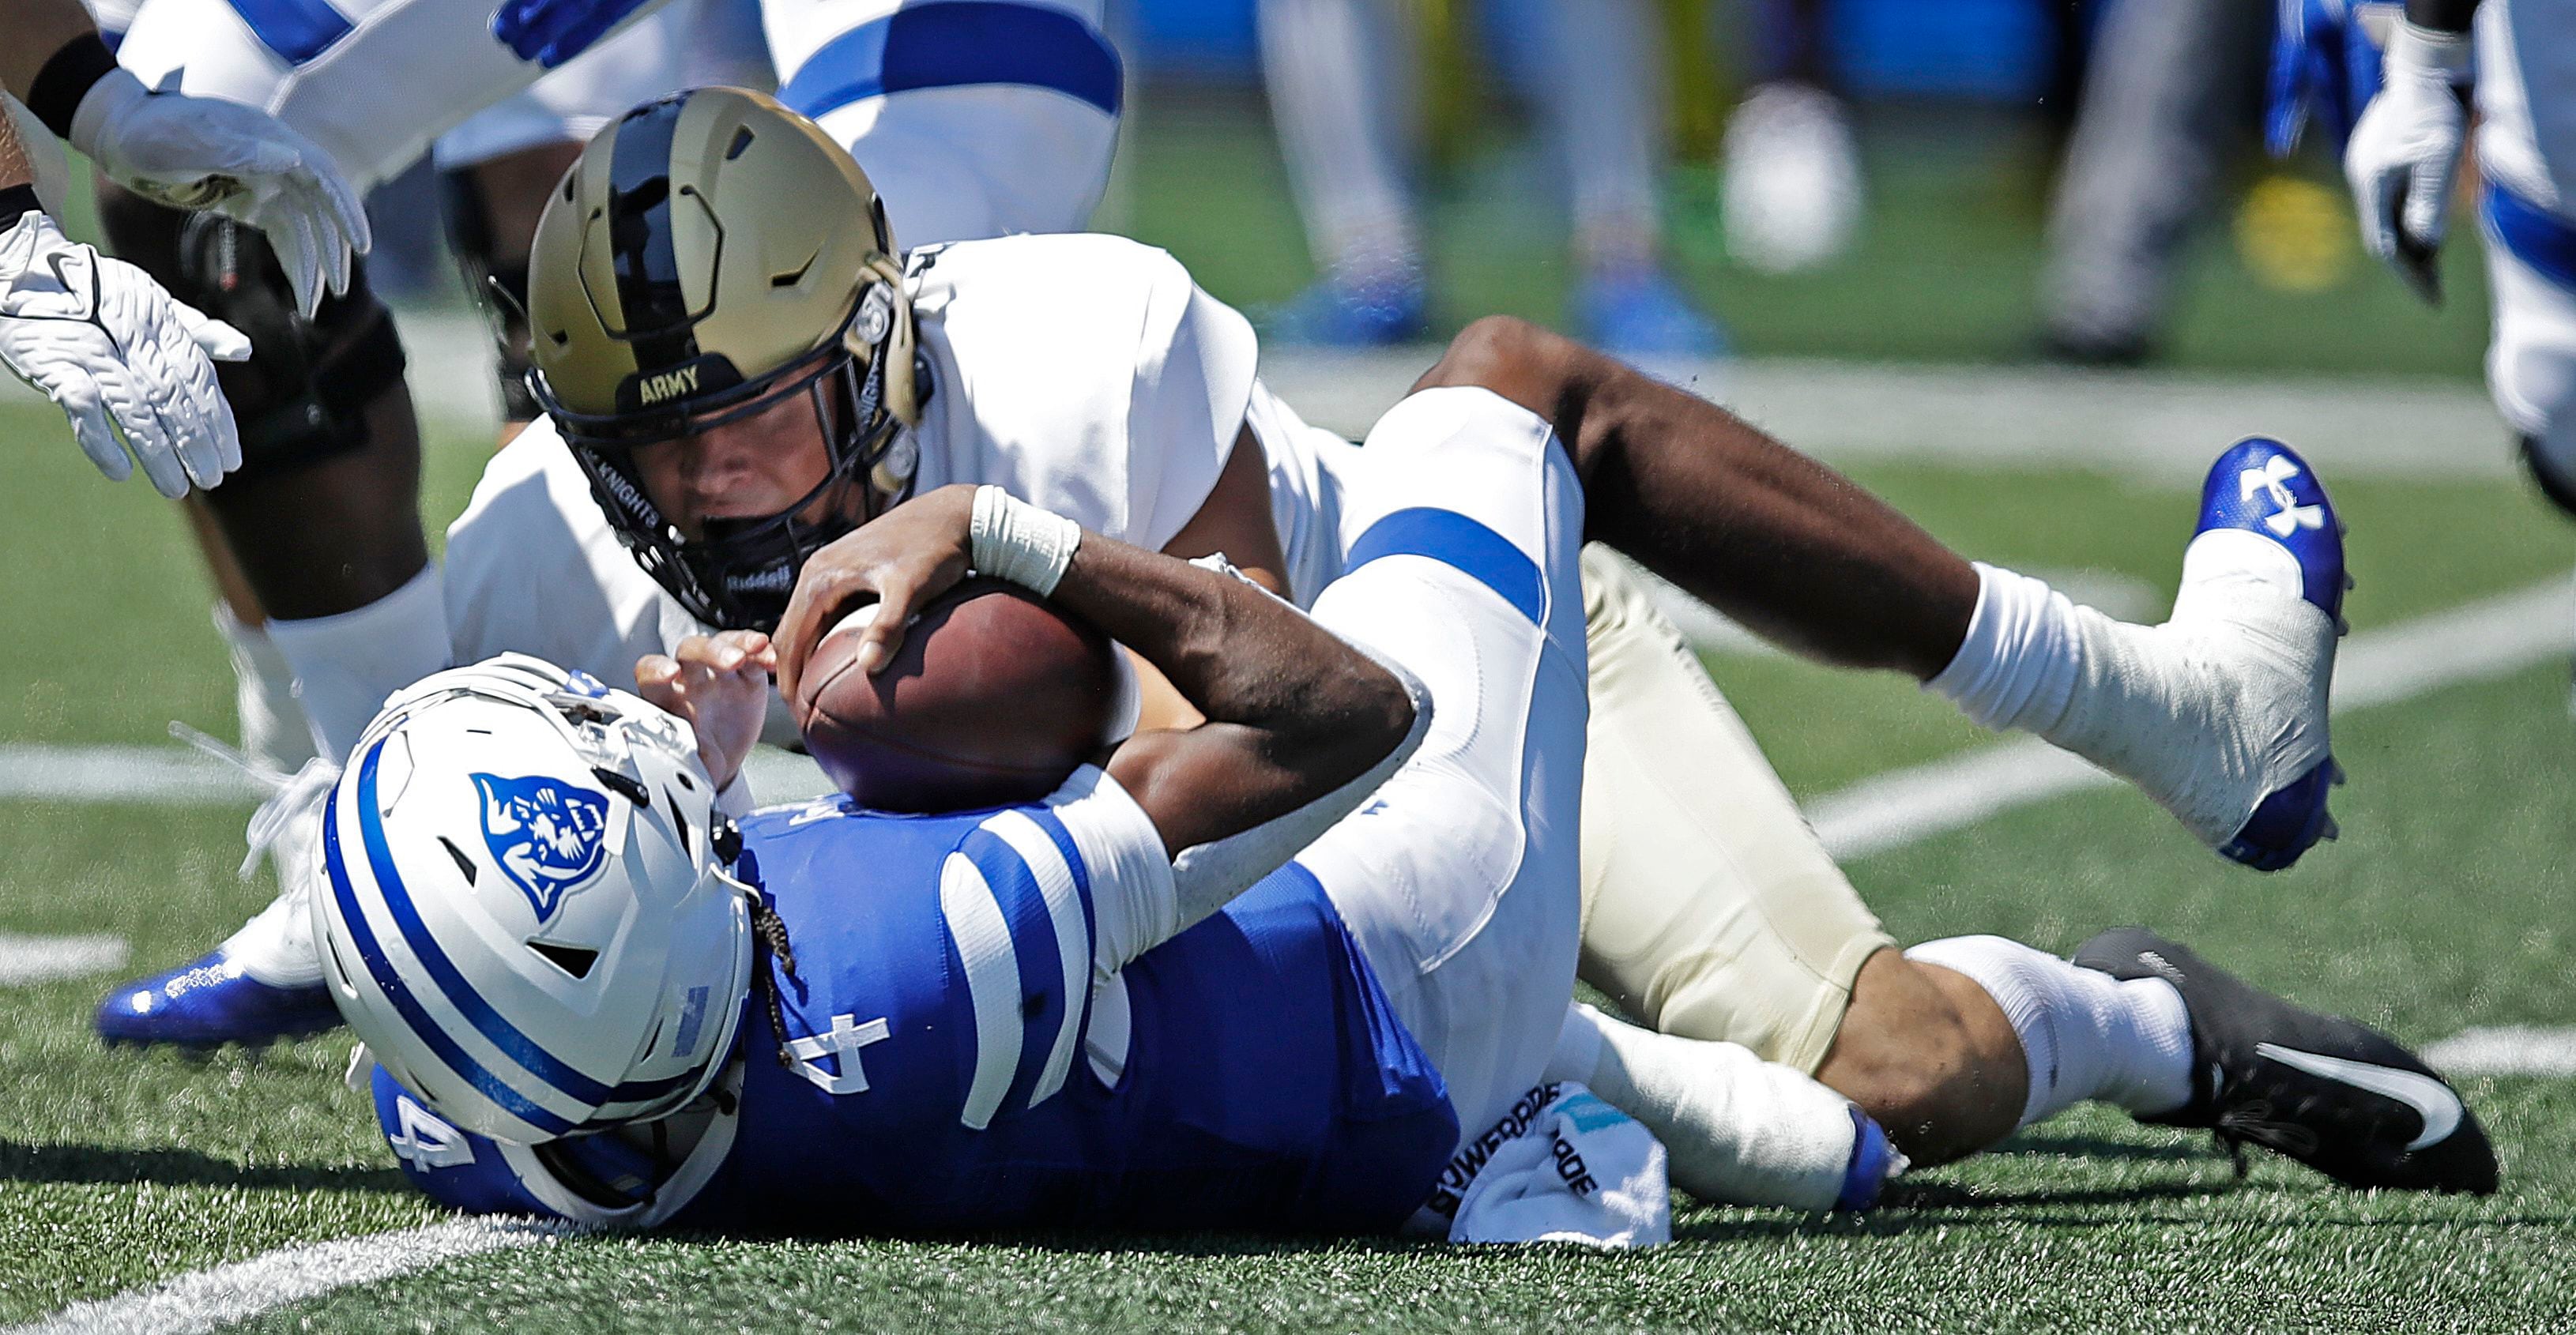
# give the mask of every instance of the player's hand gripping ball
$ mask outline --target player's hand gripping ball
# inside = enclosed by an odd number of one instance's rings
[[[810,753],[836,785],[865,807],[895,812],[952,812],[1040,799],[1101,750],[1119,704],[1118,652],[1105,636],[1017,587],[981,578],[967,580],[923,605],[889,664],[873,675],[857,668],[858,630],[873,620],[878,604],[862,605],[824,635],[805,664],[790,707]]]

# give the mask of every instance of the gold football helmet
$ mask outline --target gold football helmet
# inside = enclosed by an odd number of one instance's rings
[[[720,627],[774,627],[804,558],[850,528],[839,503],[818,523],[797,518],[817,500],[864,482],[888,498],[903,494],[917,453],[900,428],[918,421],[913,321],[884,207],[857,163],[812,123],[763,94],[721,86],[684,92],[638,106],[593,138],[546,204],[530,254],[531,389],[591,478],[596,497],[638,563],[701,620]],[[629,451],[751,415],[801,393],[811,400],[830,450],[830,475],[788,510],[686,540],[647,497]]]

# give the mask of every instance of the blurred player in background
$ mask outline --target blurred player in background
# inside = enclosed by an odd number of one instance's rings
[[[443,601],[418,520],[419,433],[390,316],[356,276],[348,292],[299,310],[293,285],[251,233],[197,225],[139,198],[114,197],[102,206],[112,239],[141,266],[251,335],[253,356],[224,380],[243,425],[244,476],[201,500],[198,529],[223,598],[215,617],[232,648],[246,753],[280,775],[318,752],[337,759],[355,739],[315,720],[364,720],[394,681],[416,677],[449,661]],[[933,238],[1079,227],[1104,190],[1123,94],[1121,63],[1099,30],[1099,0],[769,0],[758,15],[786,97],[886,177],[890,211]],[[487,32],[491,7],[475,0],[386,0],[364,13],[300,27],[272,8],[237,9],[225,0],[153,0],[135,14],[120,53],[127,67],[221,98],[273,108],[288,124],[303,124],[361,187],[385,178],[475,111],[529,86],[561,52],[532,43],[525,55]],[[482,265],[507,282],[514,228],[532,223],[536,210],[485,186],[538,184],[555,143],[615,98],[621,111],[647,68],[655,83],[691,77],[704,59],[741,60],[745,42],[720,32],[653,30],[648,17],[626,53],[637,65],[599,62],[459,137],[457,157],[520,146],[513,122],[534,123],[541,143],[475,165],[476,207],[460,213],[463,226],[479,219],[491,248]],[[157,986],[238,980],[239,1013],[215,1022],[220,1033],[277,1033],[326,1022],[309,951],[279,953],[256,930],[183,970],[113,994],[101,1032],[132,1041],[188,1040],[155,1001]],[[745,22],[750,12],[729,0],[685,0],[681,11],[719,25]],[[495,332],[515,351],[505,309]]]
[[[2043,349],[2057,359],[2084,365],[2131,365],[2151,356],[2168,312],[2174,278],[2196,225],[2212,217],[2224,174],[2249,133],[2270,26],[2265,6],[2245,0],[2110,0],[2102,5],[2080,98],[2080,108],[2050,211],[2042,286]]]
[[[1736,261],[1770,273],[1797,273],[1828,263],[1850,248],[1866,208],[1864,180],[1847,107],[1837,92],[1827,56],[1826,0],[1778,0],[1753,7],[1757,66],[1764,71],[1729,119],[1722,149],[1722,215],[1728,254]]]
[[[252,351],[241,332],[179,301],[146,273],[66,239],[55,224],[69,172],[57,136],[79,148],[105,175],[181,207],[206,209],[272,232],[304,260],[295,276],[306,293],[345,277],[352,252],[367,249],[367,227],[357,196],[309,141],[264,113],[147,88],[116,66],[88,15],[72,0],[8,0],[0,14],[9,41],[0,63],[7,115],[0,115],[0,363],[66,411],[76,442],[109,479],[122,481],[139,465],[157,491],[174,498],[215,484],[242,461],[238,429],[209,357],[237,362]]]
[[[2576,515],[2576,4],[2551,0],[2408,0],[2386,41],[2381,83],[2353,127],[2344,159],[2367,248],[2397,268],[2428,300],[2439,300],[2434,260],[2444,239],[2472,96],[2480,121],[2476,144],[2494,323],[2486,370],[2496,407],[2519,437],[2520,453],[2545,495]]]
[[[1378,346],[1416,340],[1427,334],[1429,252],[1418,199],[1416,74],[1418,33],[1409,7],[1396,0],[1263,0],[1258,11],[1262,66],[1281,145],[1321,279],[1266,322],[1274,340],[1338,347]],[[1651,0],[1542,0],[1528,9],[1543,29],[1532,42],[1547,66],[1533,89],[1568,186],[1576,272],[1566,320],[1580,338],[1623,355],[1708,355],[1722,350],[1723,336],[1663,268],[1658,182],[1665,153],[1659,32]]]
[[[2480,119],[2475,142],[2494,324],[2486,365],[2491,394],[2537,484],[2554,503],[2576,515],[2576,5],[2559,0],[2419,0],[2383,3],[2307,0],[2284,8],[2275,64],[2271,135],[2275,151],[2287,153],[2313,125],[2342,153],[2364,243],[2428,302],[2439,303],[2438,252],[2444,241],[2472,105]]]
[[[1251,330],[1162,253],[1108,236],[1027,237],[915,249],[901,262],[860,181],[836,196],[822,167],[781,163],[794,119],[749,95],[719,90],[641,108],[592,147],[573,202],[548,213],[535,253],[536,360],[549,417],[495,460],[448,544],[449,623],[459,661],[515,650],[605,675],[713,629],[770,627],[809,554],[919,486],[991,482],[1121,540],[1187,558],[1222,552],[1265,585],[1306,601],[1355,560],[1338,516],[1370,452],[1307,426],[1257,382]],[[2341,585],[2337,529],[2314,479],[2279,446],[2249,443],[2218,470],[2173,622],[2157,629],[2111,622],[2022,575],[1964,562],[1888,508],[1713,406],[1518,321],[1486,321],[1464,333],[1423,386],[1485,386],[1564,423],[1588,500],[1587,528],[1790,645],[1829,662],[1910,670],[1985,724],[2034,731],[2131,777],[2213,846],[2258,866],[2283,866],[2327,830],[2324,706]],[[1900,952],[1830,860],[1695,659],[1615,562],[1584,564],[1592,712],[1584,839],[1584,975],[1680,1042],[1720,1039],[1825,1081],[1880,1119],[1917,1159],[1955,1158],[2085,1097],[2200,1124],[2304,1077],[2247,1063],[2203,1085],[2187,1062],[2143,1087],[2121,1074],[2183,1050],[2204,1022],[2364,1052],[2354,1030],[2233,991],[2218,1012],[2081,967],[2014,943],[1975,937]],[[673,190],[615,194],[610,163],[667,154],[673,176],[740,236],[852,277],[780,286],[758,263],[710,253],[660,211]],[[639,238],[614,310],[594,304],[571,273],[611,235]],[[2301,1093],[2310,1108],[2395,1128],[2408,1113],[2324,1090]],[[693,146],[733,117],[752,135],[740,163],[708,167]],[[714,305],[693,319],[647,276],[697,272]],[[646,317],[678,338],[620,339],[612,331]],[[171,1004],[174,1016],[221,1003],[196,993]]]
[[[1415,181],[1417,27],[1412,7],[1395,0],[1263,0],[1259,11],[1262,65],[1280,139],[1321,279],[1266,322],[1273,339],[1340,347],[1376,346],[1421,338],[1427,332],[1428,250]],[[1566,323],[1578,338],[1619,355],[1705,355],[1723,350],[1723,332],[1663,269],[1659,182],[1666,154],[1663,29],[1651,0],[1538,0],[1515,11],[1536,18],[1541,30],[1530,40],[1543,69],[1530,82],[1569,189],[1575,281]],[[1817,0],[1790,0],[1765,11],[1778,38],[1762,58],[1771,71],[1737,109],[1725,135],[1722,213],[1730,252],[1741,262],[1774,273],[1810,268],[1842,252],[1856,231],[1864,202],[1856,149],[1842,102],[1826,89],[1822,6]]]

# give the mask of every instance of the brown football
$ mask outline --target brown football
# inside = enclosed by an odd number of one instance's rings
[[[911,624],[893,662],[873,676],[855,669],[858,636],[838,626],[824,636],[805,667],[793,713],[810,754],[837,786],[867,808],[900,812],[938,812],[1014,804],[1041,798],[1099,751],[1118,700],[1115,649],[1104,635],[1012,585],[972,578],[924,607]]]

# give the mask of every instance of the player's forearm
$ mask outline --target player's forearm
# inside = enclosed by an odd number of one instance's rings
[[[0,113],[0,191],[32,186],[34,178],[31,160],[16,134],[13,116]],[[0,229],[14,222],[14,216],[0,216]],[[8,210],[11,214],[23,212],[23,208],[10,206]]]
[[[13,95],[32,104],[36,80],[49,60],[78,37],[95,34],[95,26],[86,10],[75,0],[0,0],[0,28],[6,31],[9,39],[0,45],[0,83]]]
[[[1087,533],[1052,597],[1155,665],[1210,722],[1248,728],[1303,745],[1338,737],[1353,738],[1350,749],[1362,752],[1350,772],[1370,764],[1410,725],[1410,711],[1399,683],[1375,662],[1292,607],[1245,580]]]
[[[1172,852],[1225,840],[1316,802],[1370,771],[1396,751],[1413,730],[1416,709],[1398,677],[1293,608],[1241,580],[1087,533],[1051,598],[1152,662],[1209,721],[1186,732],[1153,734],[1130,741],[1110,767],[1154,818]]]

